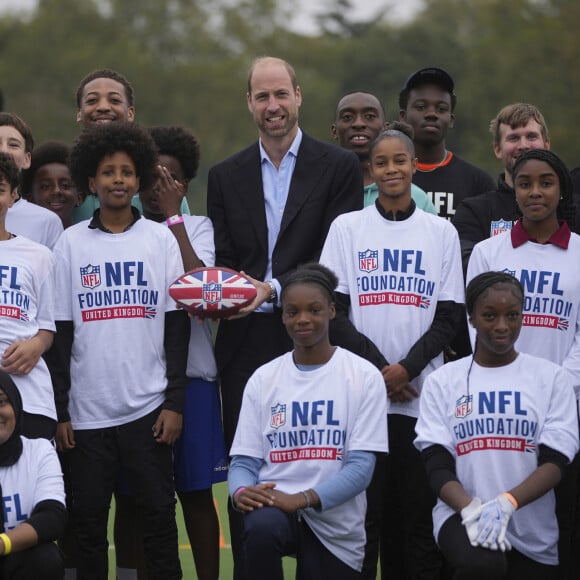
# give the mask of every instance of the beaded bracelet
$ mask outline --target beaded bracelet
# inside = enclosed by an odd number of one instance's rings
[[[303,494],[306,499],[306,505],[304,509],[309,508],[311,507],[311,503],[310,496],[307,491],[302,491],[301,493]]]

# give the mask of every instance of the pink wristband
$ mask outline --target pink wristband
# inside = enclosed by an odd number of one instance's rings
[[[233,502],[235,503],[236,501],[236,496],[240,493],[246,489],[246,487],[245,486],[241,486],[235,491],[232,497]]]
[[[184,219],[182,215],[176,215],[170,217],[165,220],[166,225],[169,227],[179,224],[184,222]]]

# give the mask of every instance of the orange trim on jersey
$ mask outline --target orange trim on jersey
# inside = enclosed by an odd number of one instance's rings
[[[424,171],[431,171],[439,167],[443,167],[450,163],[453,157],[453,153],[449,150],[447,156],[444,161],[437,163],[432,164],[420,163],[420,161],[417,165],[417,169]]]

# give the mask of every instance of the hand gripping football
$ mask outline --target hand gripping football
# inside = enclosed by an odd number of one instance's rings
[[[251,303],[258,293],[251,280],[243,274],[228,268],[213,267],[195,269],[181,276],[170,285],[169,292],[170,296],[183,308],[195,316],[210,318],[226,318],[236,313],[243,307]]]

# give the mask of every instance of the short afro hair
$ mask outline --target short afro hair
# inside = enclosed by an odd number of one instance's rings
[[[70,146],[64,142],[54,141],[49,141],[40,145],[33,150],[31,157],[31,163],[29,168],[22,171],[20,189],[20,193],[23,197],[28,198],[32,195],[33,183],[35,175],[38,169],[43,166],[52,163],[67,165],[70,152]]]
[[[176,158],[180,164],[185,177],[188,181],[192,180],[197,174],[200,158],[200,148],[199,143],[194,135],[188,130],[179,126],[164,126],[160,127],[151,127],[149,131],[157,147],[159,155],[167,155]]]
[[[3,177],[5,181],[9,183],[12,191],[14,191],[18,187],[20,179],[20,172],[12,156],[4,152],[0,152],[0,177]]]
[[[125,76],[112,69],[105,68],[96,70],[90,73],[81,80],[76,91],[76,98],[77,108],[80,109],[82,104],[82,97],[85,86],[93,80],[100,78],[108,78],[118,82],[124,86],[125,93],[127,100],[129,106],[134,106],[134,90],[131,84]]]
[[[154,181],[154,174],[157,157],[157,149],[153,140],[148,131],[140,126],[133,123],[111,123],[86,128],[75,142],[72,148],[69,159],[69,167],[73,181],[79,191],[88,191],[89,178],[96,176],[98,165],[104,157],[123,151],[130,157],[135,165],[136,173],[140,180],[140,189],[146,189],[151,186]]]

